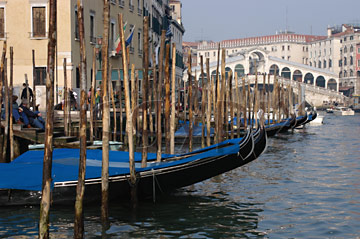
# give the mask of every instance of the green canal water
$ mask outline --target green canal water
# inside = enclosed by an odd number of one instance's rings
[[[131,210],[128,204],[112,204],[110,208],[110,228],[103,238],[360,238],[360,114],[353,116],[341,116],[325,115],[324,124],[320,126],[308,126],[304,129],[270,138],[267,150],[260,158],[243,167],[189,187],[178,190],[174,194],[158,197],[156,201],[141,202],[136,210]],[[39,211],[38,207],[25,207],[21,208],[0,208],[0,238],[33,238],[37,236]],[[73,223],[74,219],[73,208],[52,208],[50,220],[51,224],[51,238],[71,238],[73,234]],[[93,206],[85,208],[85,226],[86,238],[102,238],[99,207]]]

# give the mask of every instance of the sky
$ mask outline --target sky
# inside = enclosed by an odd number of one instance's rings
[[[340,25],[344,23],[356,23],[360,24],[360,0],[181,0],[182,4],[182,18],[185,31],[182,41],[211,40],[217,42],[223,40],[269,35],[273,35],[278,31],[288,30],[300,34],[326,35],[328,26]]]

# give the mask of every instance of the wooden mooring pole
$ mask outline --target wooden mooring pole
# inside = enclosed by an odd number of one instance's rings
[[[103,30],[102,53],[102,101],[103,105],[102,120],[102,172],[102,192],[101,215],[102,227],[105,231],[108,227],[108,217],[109,213],[108,209],[109,187],[109,147],[110,125],[110,118],[109,99],[108,92],[109,76],[108,72],[109,68],[108,60],[109,56],[109,30],[110,8],[110,4],[109,0],[104,0],[103,11]]]
[[[176,92],[175,89],[176,61],[176,46],[174,42],[172,45],[172,64],[171,83],[171,109],[170,128],[170,154],[174,154],[175,152],[175,116],[176,118],[175,111],[176,98],[175,96]]]
[[[9,94],[10,105],[9,112],[9,134],[10,152],[10,162],[14,160],[14,141],[13,122],[13,80],[13,47],[10,47],[10,75]]]
[[[47,111],[46,114],[45,137],[44,159],[43,164],[42,196],[40,206],[39,233],[39,239],[49,238],[49,216],[51,201],[51,183],[53,147],[53,133],[54,111],[54,99],[55,55],[55,48],[57,40],[56,36],[57,36],[56,18],[57,18],[57,0],[49,0],[49,11],[50,15],[49,24],[48,55],[47,62],[46,96],[47,101],[46,104]]]
[[[142,131],[142,159],[141,163],[142,167],[146,167],[147,163],[148,145],[148,131],[147,126],[148,122],[147,117],[148,113],[149,103],[151,104],[151,101],[148,102],[148,82],[149,60],[149,23],[148,25],[149,17],[145,16],[143,20],[144,24],[144,29],[143,46],[144,44],[143,60],[144,74],[143,72],[142,94],[142,124],[143,122]]]
[[[80,86],[80,148],[79,169],[77,186],[76,191],[75,211],[74,232],[74,238],[80,239],[84,237],[84,225],[83,204],[85,189],[86,158],[86,145],[87,135],[86,137],[87,118],[86,114],[87,108],[87,101],[86,82],[87,78],[86,63],[86,53],[85,38],[84,21],[83,4],[83,0],[77,0],[78,13],[78,17],[80,48],[80,61],[81,59],[80,68],[81,73]]]

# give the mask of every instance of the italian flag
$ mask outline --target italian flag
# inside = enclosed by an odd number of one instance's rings
[[[115,42],[116,52],[118,55],[121,49],[121,45],[120,36],[119,34]],[[124,33],[125,32],[127,24],[127,22],[125,22],[123,29]]]

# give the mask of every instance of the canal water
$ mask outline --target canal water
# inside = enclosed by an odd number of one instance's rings
[[[309,126],[301,130],[271,138],[266,153],[250,164],[198,184],[180,190],[173,194],[160,197],[154,202],[141,202],[135,212],[126,204],[110,205],[111,227],[106,233],[106,238],[360,238],[360,114],[353,116],[341,116],[325,115],[324,124],[320,126]],[[39,208],[24,207],[26,208],[0,208],[0,238],[33,238],[37,235]],[[71,238],[73,234],[73,208],[51,208],[51,238]],[[100,207],[87,207],[85,213],[85,224],[86,238],[101,238]]]

